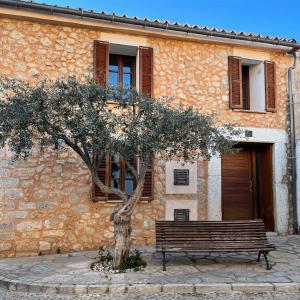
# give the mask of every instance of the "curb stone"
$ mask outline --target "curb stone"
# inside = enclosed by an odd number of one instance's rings
[[[212,293],[216,292],[229,293],[232,291],[232,287],[231,284],[225,283],[198,283],[200,284],[195,284],[195,292],[198,293],[205,293],[212,292]]]
[[[298,283],[287,283],[289,284],[283,283],[274,283],[275,291],[280,292],[295,293],[299,292],[300,288],[300,284]]]
[[[73,295],[102,294],[118,294],[122,293],[139,294],[143,293],[147,294],[168,293],[181,293],[181,294],[217,292],[222,293],[230,293],[234,291],[239,292],[257,293],[262,292],[277,292],[296,293],[300,291],[300,283],[220,283],[206,283],[190,284],[178,283],[160,284],[152,283],[146,284],[142,283],[138,284],[113,284],[109,285],[105,284],[77,285],[57,284],[27,283],[23,283],[16,280],[7,279],[3,277],[0,277],[0,288],[12,291],[52,294],[69,294]]]
[[[232,285],[232,289],[233,291],[246,292],[266,292],[270,292],[274,291],[274,285],[269,283],[233,283]]]
[[[169,293],[193,293],[194,291],[194,285],[192,284],[178,284],[174,283],[176,284],[164,284],[162,287],[162,292]]]

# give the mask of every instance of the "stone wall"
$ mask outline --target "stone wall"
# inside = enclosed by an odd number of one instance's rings
[[[91,178],[86,168],[74,154],[65,150],[55,151],[47,151],[43,154],[36,152],[28,160],[10,163],[11,153],[6,149],[1,149],[0,157],[0,256],[29,255],[54,252],[59,248],[62,252],[95,249],[101,244],[111,245],[113,241],[113,228],[109,218],[115,203],[91,203]],[[112,40],[132,41],[153,47],[154,51],[154,96],[167,95],[174,96],[175,103],[191,104],[203,113],[218,113],[220,122],[228,121],[246,127],[276,128],[286,130],[286,111],[287,83],[286,72],[291,60],[283,54],[267,52],[270,59],[275,61],[277,66],[277,113],[255,113],[232,111],[228,108],[229,95],[227,57],[233,53],[234,48],[229,46],[133,36],[113,35]],[[53,78],[75,74],[80,78],[92,74],[93,56],[93,40],[110,40],[110,34],[88,29],[76,28],[0,18],[1,39],[0,50],[0,71],[7,75],[30,81],[36,76]],[[165,163],[157,160],[154,171],[155,185],[153,202],[139,204],[133,217],[133,237],[135,245],[149,245],[154,243],[154,221],[165,218],[164,200],[198,200],[199,219],[203,220],[207,219],[207,164],[203,161],[198,161],[198,193],[190,195],[165,195]],[[251,51],[254,56],[257,51]]]

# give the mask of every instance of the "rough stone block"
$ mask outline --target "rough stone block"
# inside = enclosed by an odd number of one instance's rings
[[[213,292],[211,293],[218,292],[224,293],[231,292],[232,289],[230,284],[222,283],[202,283],[198,284],[195,284],[195,292],[198,293],[206,293]]]
[[[108,292],[108,286],[106,285],[89,285],[88,288],[88,294],[104,294]]]
[[[19,184],[19,179],[17,178],[6,178],[4,179],[0,179],[0,187],[2,188],[6,188],[17,187]]]
[[[61,237],[65,235],[63,234],[65,234],[63,230],[50,230],[46,231],[43,231],[43,237]]]
[[[38,242],[36,240],[26,239],[20,241],[16,241],[16,250],[19,252],[38,251]]]
[[[47,251],[51,249],[51,244],[49,242],[41,241],[39,243],[39,250],[42,251]]]
[[[38,210],[39,209],[53,209],[57,206],[55,204],[51,202],[47,202],[43,201],[44,202],[38,202],[36,205]]]
[[[19,218],[25,218],[27,216],[27,212],[25,211],[16,211],[12,212],[9,212],[6,214],[6,218],[10,219]]]
[[[13,199],[18,199],[23,198],[24,194],[22,189],[20,188],[14,188],[12,189],[8,189],[6,193],[8,197],[8,198]]]
[[[28,292],[33,293],[38,293],[42,292],[43,288],[43,286],[39,284],[29,284],[28,287]]]
[[[73,294],[75,293],[74,289],[75,285],[66,285],[64,284],[58,287],[58,293],[61,294]]]
[[[17,284],[17,291],[20,292],[28,292],[29,288],[29,285],[28,284],[18,283]]]
[[[134,293],[153,294],[160,293],[161,291],[161,284],[134,284],[132,285],[128,285],[127,290],[128,293]]]
[[[16,225],[17,232],[18,231],[23,232],[36,230],[37,229],[41,229],[42,227],[42,225],[40,221],[36,222],[35,220],[35,222],[29,221],[25,221],[27,222],[23,222]]]
[[[42,291],[43,293],[48,294],[57,294],[58,292],[58,288],[57,284],[48,284],[44,286],[43,285]]]
[[[0,245],[0,251],[6,251],[11,249],[12,245],[10,242],[1,242]]]
[[[32,202],[22,202],[19,204],[21,210],[22,209],[26,209],[24,210],[31,209],[36,209],[36,204]]]
[[[265,292],[269,292],[274,291],[274,287],[272,284],[268,283],[233,283],[232,285],[232,289],[233,291],[248,292],[254,292],[258,293]]]
[[[194,285],[192,284],[166,284],[162,285],[162,291],[166,293],[193,293],[194,291]]]
[[[74,294],[79,295],[86,295],[88,293],[87,286],[88,285],[77,285],[77,283],[74,287]]]
[[[10,233],[0,233],[0,241],[14,240],[15,236],[16,235],[12,232],[8,232]]]
[[[13,229],[13,222],[9,222],[11,221],[7,222],[0,222],[0,232],[5,232],[14,230]]]
[[[113,285],[109,285],[109,293],[125,293],[127,289],[127,288],[126,284],[111,284]]]
[[[0,209],[11,210],[15,209],[15,205],[13,201],[6,201],[8,202],[4,201],[6,202],[1,202],[0,205]]]
[[[300,288],[300,283],[273,283],[276,292],[291,293],[298,293]]]

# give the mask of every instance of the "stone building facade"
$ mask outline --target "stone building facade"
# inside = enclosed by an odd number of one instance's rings
[[[247,137],[241,136],[237,141],[249,144],[269,144],[272,152],[271,190],[273,198],[274,231],[285,235],[290,229],[290,214],[291,208],[289,198],[287,160],[287,70],[293,62],[292,57],[286,53],[292,46],[273,45],[269,43],[237,41],[227,38],[220,40],[207,37],[155,30],[82,18],[73,18],[62,14],[52,15],[36,9],[22,9],[18,10],[0,5],[0,29],[1,33],[0,54],[0,70],[1,74],[32,82],[36,76],[54,79],[60,76],[76,75],[79,79],[93,74],[93,46],[95,40],[108,42],[112,44],[140,47],[140,46],[153,48],[153,95],[157,97],[166,95],[174,97],[174,102],[192,105],[202,113],[217,113],[220,122],[230,122],[252,133]],[[32,156],[25,161],[11,162],[12,154],[8,149],[0,149],[0,256],[10,256],[33,255],[49,253],[95,249],[101,245],[113,245],[113,226],[108,219],[115,204],[108,201],[92,202],[92,184],[90,174],[78,157],[67,149],[57,151],[49,150],[44,153],[34,152]],[[222,220],[222,158],[216,157],[209,161],[200,160],[195,164],[188,167],[195,184],[194,188],[188,190],[172,189],[172,171],[177,166],[175,162],[154,161],[154,193],[152,201],[139,203],[133,217],[133,240],[135,245],[153,245],[155,241],[155,220],[173,219],[173,209],[190,209],[190,218],[197,220]],[[241,57],[251,63],[269,61],[276,63],[276,112],[233,109],[229,107],[230,94],[228,72],[228,56]]]

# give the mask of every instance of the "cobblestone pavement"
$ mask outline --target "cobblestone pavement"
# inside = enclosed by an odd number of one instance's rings
[[[82,296],[60,295],[46,295],[29,293],[15,292],[11,292],[1,289],[0,290],[0,299],[3,300],[130,300],[157,300],[155,299],[164,300],[201,300],[199,299],[208,300],[249,300],[253,299],[258,300],[296,300],[300,299],[300,294],[272,293],[242,293],[244,294],[238,293],[225,294],[219,293],[195,294],[178,294],[174,295],[170,294],[132,295],[111,295],[89,296]]]
[[[143,249],[143,255],[148,263],[147,268],[142,272],[106,275],[91,271],[90,264],[94,261],[97,254],[95,251],[84,252],[71,254],[37,256],[33,257],[0,259],[0,277],[20,282],[26,285],[78,285],[87,291],[86,285],[103,285],[120,287],[122,284],[128,287],[135,285],[140,285],[151,287],[147,284],[155,285],[160,292],[160,285],[177,284],[195,285],[208,284],[227,284],[227,290],[241,291],[233,286],[238,283],[273,284],[258,290],[264,292],[275,290],[283,291],[281,284],[288,284],[297,283],[290,292],[299,291],[300,277],[300,236],[293,236],[272,236],[268,239],[277,246],[277,251],[271,252],[269,256],[272,267],[271,271],[266,270],[264,261],[256,263],[256,254],[219,254],[195,255],[176,254],[168,255],[167,272],[162,272],[161,255],[154,253],[152,249]],[[252,285],[252,290],[242,290],[243,291],[258,292]],[[19,291],[24,291],[23,286]],[[68,291],[62,292],[68,294]]]

